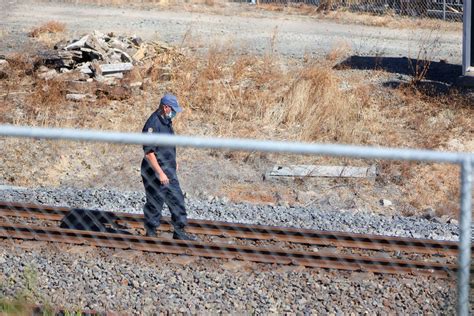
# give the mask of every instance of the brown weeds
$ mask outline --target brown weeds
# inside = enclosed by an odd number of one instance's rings
[[[340,40],[342,41],[337,41],[333,46],[329,53],[326,56],[326,60],[332,63],[341,61],[343,59],[349,57],[352,51],[352,47],[351,46],[347,41],[344,41]]]
[[[361,112],[363,105],[359,96],[354,94],[350,91],[343,91],[340,87],[340,82],[331,68],[321,66],[316,63],[306,67],[298,73],[281,105],[272,109],[272,121],[285,125],[291,130],[296,130],[298,140],[323,141],[354,143],[361,142],[357,137],[357,128],[361,119]]]
[[[411,205],[420,210],[431,208],[436,211],[437,216],[448,215],[452,217],[457,217],[459,209],[459,166],[435,164],[433,165],[421,165],[413,168],[413,176],[408,178],[403,188],[404,191],[407,195],[407,200]]]
[[[31,121],[36,121],[38,125],[55,125],[60,124],[61,118],[64,112],[62,106],[64,103],[64,90],[65,83],[61,80],[47,80],[49,81],[39,80],[36,84],[33,91],[29,96],[25,105],[25,110],[27,118]]]
[[[20,55],[10,58],[12,69],[30,79],[30,93],[24,102],[11,102],[10,98],[1,105],[12,118],[9,122],[51,126],[68,126],[117,130],[139,131],[148,114],[155,110],[160,97],[164,91],[175,92],[186,110],[176,119],[176,128],[179,134],[252,138],[265,138],[405,147],[419,147],[440,150],[453,150],[459,143],[459,150],[473,150],[462,146],[472,139],[474,122],[472,97],[454,91],[448,95],[432,97],[410,87],[393,90],[365,82],[363,73],[352,77],[333,69],[332,64],[347,49],[341,43],[326,60],[310,60],[303,64],[289,65],[271,50],[262,56],[241,54],[230,46],[213,45],[204,53],[190,53],[178,58],[175,52],[165,53],[127,75],[124,82],[128,83],[138,81],[148,82],[142,93],[133,95],[130,99],[113,101],[104,98],[93,104],[67,103],[64,99],[65,88],[60,80],[38,80],[26,73],[34,72],[28,56]],[[391,164],[381,176],[387,184],[397,186],[403,195],[399,198],[420,210],[431,206],[441,213],[455,211],[458,191],[456,170],[442,165]],[[233,153],[225,159],[249,162],[248,154]],[[264,191],[249,199],[271,200]],[[62,167],[65,171],[72,162],[65,161]],[[101,167],[89,167],[99,173]],[[246,198],[244,193],[235,198]],[[342,163],[339,159],[330,163]],[[375,71],[365,76],[374,76]],[[376,76],[385,76],[378,71]]]
[[[23,76],[30,75],[33,73],[34,67],[34,58],[31,58],[28,54],[22,53],[13,53],[7,57],[7,62],[8,60],[10,70],[11,70],[13,75],[17,76]]]
[[[232,63],[232,78],[235,80],[239,81],[243,78],[247,77],[250,72],[252,72],[252,67],[257,63],[258,59],[256,56],[247,54],[243,54],[245,55],[241,55],[237,56],[236,60]]]
[[[52,48],[58,42],[65,39],[65,35],[66,25],[63,23],[55,21],[50,21],[40,26],[35,28],[28,33],[28,35],[44,45]]]
[[[212,81],[223,77],[223,69],[226,65],[229,60],[228,53],[225,48],[220,48],[216,45],[214,45],[209,48],[207,55],[207,59],[205,65],[203,70],[202,68],[201,75],[206,79]]]
[[[385,27],[405,29],[442,29],[446,31],[462,31],[462,23],[458,22],[453,22],[427,18],[413,18],[396,15],[389,11],[384,14],[380,15],[363,12],[351,12],[343,8],[338,8],[329,0],[321,1],[320,7],[299,3],[281,4],[273,3],[265,4],[261,4],[257,7],[262,10],[276,12],[282,11],[286,14],[307,15],[321,19],[325,19],[347,24],[356,24],[379,27]]]
[[[63,23],[56,21],[49,21],[44,24],[31,30],[28,34],[28,36],[36,38],[43,34],[48,33],[61,33],[65,31],[67,26]]]

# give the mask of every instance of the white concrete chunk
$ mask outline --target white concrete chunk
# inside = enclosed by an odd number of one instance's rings
[[[288,177],[343,177],[366,178],[376,177],[376,169],[375,165],[368,167],[337,166],[328,166],[306,165],[298,165],[280,166],[276,165],[267,175],[271,177],[285,176]]]
[[[89,35],[86,35],[79,40],[65,47],[66,50],[77,49],[83,47],[84,47],[85,44],[89,37]]]
[[[129,71],[132,69],[133,69],[133,65],[130,63],[119,63],[115,64],[101,64],[100,67],[103,75],[120,72]]]

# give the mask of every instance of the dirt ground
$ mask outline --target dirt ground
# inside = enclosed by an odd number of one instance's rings
[[[356,124],[351,134],[327,137],[313,135],[312,142],[342,142],[378,146],[417,147],[437,150],[474,151],[472,98],[461,99],[462,106],[450,106],[448,100],[454,96],[444,91],[455,79],[461,67],[461,31],[379,27],[344,23],[307,16],[255,9],[248,5],[226,3],[211,7],[161,7],[145,8],[72,4],[60,1],[27,1],[11,0],[0,3],[0,55],[28,52],[33,53],[46,44],[26,36],[31,29],[51,20],[66,23],[65,38],[78,38],[82,34],[96,30],[126,35],[136,34],[145,40],[162,40],[202,55],[205,63],[215,62],[206,53],[215,45],[224,45],[242,53],[256,54],[259,65],[265,64],[264,56],[278,56],[279,73],[298,64],[302,69],[311,68],[308,59],[324,58],[325,62],[351,56],[360,64],[345,66],[338,70],[328,68],[319,73],[337,93],[327,103],[330,107],[335,102],[351,102],[355,97],[362,106],[347,125]],[[225,196],[236,202],[316,204],[341,209],[359,209],[390,214],[420,215],[431,208],[439,215],[456,216],[458,201],[458,167],[401,163],[392,164],[381,161],[367,161],[253,153],[234,153],[211,150],[179,149],[180,175],[185,191],[206,198]],[[142,190],[139,167],[142,156],[140,146],[117,146],[34,140],[0,139],[0,146],[4,149],[0,167],[0,184],[35,187],[40,186],[102,187],[124,190]],[[150,85],[127,100],[105,102],[98,104],[72,104],[61,101],[59,114],[39,111],[33,116],[23,113],[23,104],[33,99],[1,91],[7,112],[0,122],[23,125],[60,126],[139,132],[147,116],[154,110],[161,92],[174,84],[158,82]],[[201,91],[215,84],[216,80],[211,79],[198,86],[185,86],[187,91],[179,91],[187,112],[176,122],[179,134],[210,136],[245,137],[264,139],[295,140],[294,132],[300,128],[297,115],[292,126],[263,125],[252,117],[260,114],[248,108],[235,121],[219,111],[191,101],[208,102],[222,105],[228,102],[218,90]],[[278,180],[263,180],[263,175],[276,164],[377,165],[380,174],[376,179],[293,178]],[[432,61],[433,77],[428,83],[443,87],[439,94],[431,95],[425,92],[398,89],[399,84],[410,80],[406,57],[428,58]],[[272,90],[273,77],[262,77],[254,93],[248,87],[245,96],[233,101],[240,105],[258,106],[261,97],[274,94],[282,97],[270,98],[267,107],[290,102],[284,83]],[[384,69],[364,69],[367,59]],[[37,91],[41,86],[37,81],[24,86]],[[211,56],[221,59],[227,52],[223,50]],[[328,117],[337,128],[340,117]],[[342,109],[340,114],[345,119],[351,110]],[[390,205],[380,203],[382,199],[390,200]],[[235,86],[248,85],[244,79]],[[220,104],[212,100],[220,98],[224,100]],[[298,89],[304,89],[307,82],[303,82]],[[197,93],[205,96],[195,101]],[[230,105],[223,112],[233,111]]]
[[[13,51],[28,43],[25,33],[34,27],[51,20],[66,23],[69,31],[74,37],[94,29],[106,33],[113,31],[120,34],[136,34],[145,39],[160,39],[173,44],[180,44],[186,36],[192,36],[208,43],[217,42],[229,42],[245,50],[250,50],[260,53],[269,49],[273,37],[275,42],[272,48],[278,53],[288,57],[302,58],[306,55],[325,55],[336,46],[346,45],[350,47],[355,55],[367,56],[406,57],[416,58],[420,50],[430,48],[429,56],[434,60],[457,64],[461,63],[462,30],[428,29],[416,28],[410,29],[381,27],[339,23],[335,21],[320,19],[311,16],[293,15],[256,9],[250,5],[234,3],[223,3],[210,7],[203,6],[197,7],[190,6],[140,8],[81,5],[70,4],[64,1],[2,0],[2,18],[0,22],[0,52]]]

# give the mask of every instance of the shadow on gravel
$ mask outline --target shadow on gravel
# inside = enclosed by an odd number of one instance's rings
[[[336,69],[348,69],[346,68],[364,70],[383,70],[388,72],[411,76],[416,75],[416,67],[418,64],[421,69],[424,61],[419,61],[405,57],[384,57],[362,56],[351,56],[334,67]],[[460,65],[451,64],[441,61],[437,62],[431,61],[428,69],[424,77],[424,80],[435,81],[439,86],[443,87],[442,90],[448,85],[455,84],[462,73],[462,66]],[[396,83],[392,81],[392,85]]]

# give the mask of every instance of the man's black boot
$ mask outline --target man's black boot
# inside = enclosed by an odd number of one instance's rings
[[[146,236],[149,237],[155,237],[159,236],[157,234],[156,228],[146,228]]]
[[[181,228],[175,228],[173,236],[173,239],[179,240],[196,241],[197,239],[193,236],[186,234],[186,232]]]

